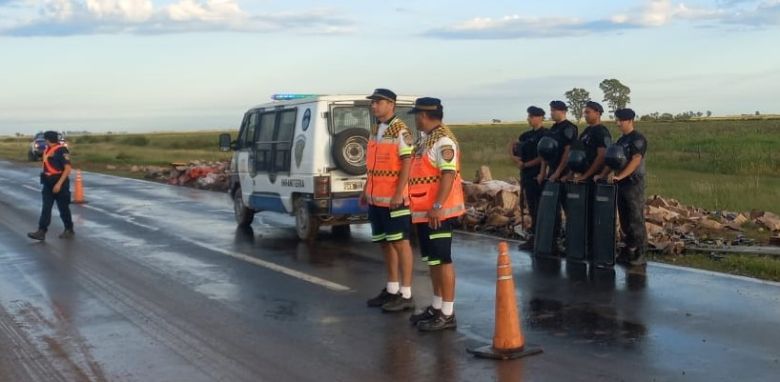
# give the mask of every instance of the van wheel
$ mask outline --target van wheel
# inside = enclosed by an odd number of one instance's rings
[[[319,231],[320,222],[316,216],[314,216],[310,213],[307,201],[303,198],[298,198],[295,202],[294,207],[295,213],[296,231],[299,239],[307,241],[313,241],[316,237]]]
[[[37,156],[31,151],[28,151],[28,161],[35,161],[37,160]]]
[[[351,226],[348,224],[344,225],[335,225],[331,227],[331,231],[333,235],[334,236],[340,238],[346,238],[350,236],[351,232]]]
[[[350,175],[362,175],[366,173],[366,165],[367,149],[369,137],[369,132],[362,128],[351,128],[340,133],[335,136],[332,149],[332,156],[338,168]]]
[[[239,227],[247,227],[251,225],[253,221],[254,217],[255,211],[251,209],[246,207],[243,202],[241,189],[240,186],[235,189],[233,200],[234,208],[234,213],[236,221]]]

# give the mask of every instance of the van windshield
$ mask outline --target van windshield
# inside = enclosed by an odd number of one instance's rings
[[[333,133],[337,134],[348,129],[355,128],[370,129],[374,120],[368,106],[340,106],[333,109],[332,118]],[[414,116],[408,113],[412,106],[398,106],[396,109],[396,115],[402,119],[413,133],[416,135],[416,127],[414,121]]]

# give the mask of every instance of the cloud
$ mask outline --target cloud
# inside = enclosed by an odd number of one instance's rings
[[[673,2],[669,0],[647,0],[641,7],[600,19],[588,20],[572,17],[537,17],[516,14],[500,18],[480,17],[456,23],[452,25],[427,31],[423,34],[434,38],[453,39],[511,39],[556,37],[645,28],[657,28],[676,22],[694,23],[698,25],[717,24],[738,24],[755,27],[780,26],[780,0],[767,0],[762,2],[739,0],[720,2],[721,6],[714,8],[693,7],[681,2]]]
[[[19,36],[59,36],[93,34],[157,34],[214,31],[229,31],[259,33],[267,33],[288,30],[295,30],[301,33],[342,34],[353,32],[353,22],[340,16],[330,9],[314,9],[294,12],[260,13],[252,14],[243,10],[236,0],[179,0],[172,4],[156,7],[152,0],[48,0],[33,2],[26,0],[0,0],[0,7],[9,6],[19,7],[21,2],[37,11],[34,16],[0,29],[0,35]]]

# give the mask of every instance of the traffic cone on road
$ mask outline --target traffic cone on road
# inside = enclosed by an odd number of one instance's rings
[[[81,170],[77,170],[77,174],[76,179],[74,196],[72,202],[76,204],[85,204],[86,202],[84,198],[83,181],[82,177]]]
[[[507,242],[501,242],[498,247],[499,251],[498,262],[496,292],[495,323],[493,344],[471,349],[467,349],[469,353],[481,358],[486,358],[502,360],[514,359],[541,353],[542,348],[526,346],[523,334],[516,300],[513,276]]]

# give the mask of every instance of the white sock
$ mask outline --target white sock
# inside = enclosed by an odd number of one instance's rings
[[[400,283],[398,282],[388,282],[386,288],[388,293],[393,294],[398,294],[399,292],[400,287]]]
[[[453,314],[454,310],[454,302],[455,301],[451,302],[444,301],[442,304],[442,308],[441,309],[443,314],[447,316],[449,316]]]
[[[411,298],[412,294],[411,287],[409,286],[402,286],[401,288],[400,286],[400,291],[404,299],[407,299]]]
[[[443,301],[442,297],[433,295],[433,299],[432,306],[434,309],[440,310],[442,309]]]

